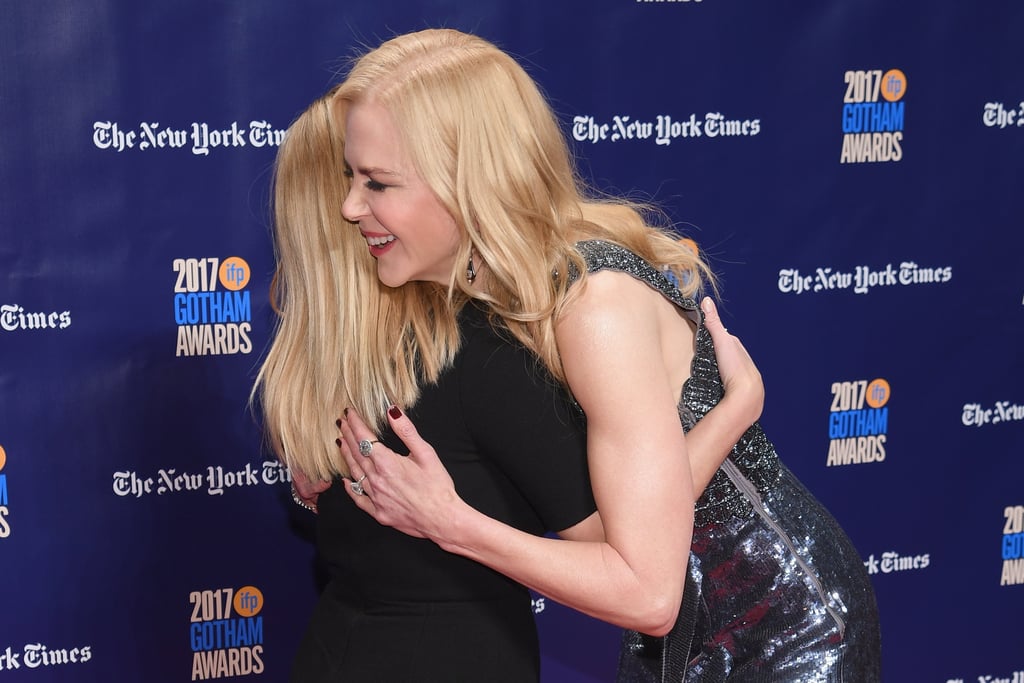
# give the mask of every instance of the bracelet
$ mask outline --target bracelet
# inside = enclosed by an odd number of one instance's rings
[[[291,493],[292,499],[295,503],[297,505],[311,512],[317,513],[317,511],[315,507],[308,504],[301,499],[293,483],[291,489]]]

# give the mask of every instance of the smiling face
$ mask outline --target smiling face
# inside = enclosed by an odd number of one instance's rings
[[[372,256],[376,257],[378,278],[385,286],[398,287],[410,281],[430,281],[447,285],[453,272],[455,255],[459,242],[459,231],[453,218],[415,170],[401,147],[399,134],[388,110],[374,102],[360,102],[349,106],[345,123],[345,172],[351,179],[350,191],[342,206],[343,218],[358,225]]]

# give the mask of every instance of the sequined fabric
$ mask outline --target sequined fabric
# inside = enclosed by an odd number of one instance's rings
[[[870,683],[880,680],[880,633],[874,592],[858,552],[834,519],[781,462],[758,423],[745,433],[695,505],[695,524],[683,601],[675,628],[666,636],[656,638],[630,631],[624,634],[617,679],[622,683],[657,681],[730,682]],[[723,392],[712,341],[695,301],[682,297],[668,278],[633,253],[601,240],[576,244],[590,271],[617,270],[640,279],[690,314],[699,325],[690,379],[684,385],[678,414],[687,432],[722,399]]]

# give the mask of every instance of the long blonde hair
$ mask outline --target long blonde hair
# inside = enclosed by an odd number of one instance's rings
[[[482,300],[520,342],[536,354],[558,381],[565,378],[555,341],[555,322],[569,297],[570,271],[585,273],[586,268],[572,244],[581,239],[600,238],[623,245],[651,263],[676,273],[685,295],[694,296],[711,274],[706,265],[669,230],[650,226],[643,207],[621,199],[597,198],[583,190],[555,116],[535,83],[515,60],[484,39],[449,29],[434,29],[395,37],[360,58],[343,83],[315,103],[292,125],[279,152],[275,171],[276,271],[274,293],[281,312],[275,339],[257,379],[270,442],[285,464],[322,479],[346,471],[337,449],[335,419],[345,407],[354,407],[379,428],[390,404],[414,405],[423,384],[435,382],[460,347],[456,315],[469,298]],[[344,120],[350,105],[371,101],[385,107],[393,117],[411,163],[458,225],[461,239],[448,285],[414,281],[397,288],[384,287],[377,278],[375,265],[359,232],[342,218],[341,206],[350,185],[344,174]],[[465,272],[471,253],[488,274],[486,291],[473,287]]]

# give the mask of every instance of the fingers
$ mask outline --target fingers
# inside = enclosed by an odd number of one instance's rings
[[[737,348],[743,358],[752,364],[754,362],[749,359],[749,355],[739,338],[731,334],[723,325],[715,303],[710,297],[705,297],[700,305],[705,317],[705,326],[711,335],[716,351],[716,355],[723,352],[727,344],[732,344]]]
[[[705,317],[705,326],[712,338],[718,367],[725,389],[726,396],[743,407],[745,417],[742,421],[748,425],[759,418],[763,408],[764,388],[760,373],[741,341],[723,326],[715,304],[710,298],[706,297],[701,302],[701,308]]]
[[[346,463],[349,474],[344,483],[345,490],[349,497],[357,503],[360,508],[372,514],[374,510],[371,498],[372,488],[369,477],[369,470],[374,468],[371,460],[355,454],[348,444],[352,439],[350,429],[348,435],[343,439],[338,439],[339,448]],[[342,432],[346,432],[346,426],[342,422]]]
[[[354,466],[355,470],[350,470],[355,475],[361,472],[374,470],[374,464],[371,458],[375,450],[386,449],[380,442],[376,434],[369,429],[354,409],[348,409],[345,413],[345,417],[339,421],[344,444],[351,459],[350,466]]]
[[[358,454],[368,458],[372,453],[374,448],[380,443],[376,435],[368,428],[354,409],[345,410],[345,416],[341,421],[340,427],[347,446],[352,455]]]
[[[337,441],[352,480],[345,482],[348,495],[360,509],[370,514],[380,523],[416,537],[426,537],[422,520],[424,507],[437,506],[437,500],[449,501],[455,498],[454,485],[432,447],[422,439],[409,418],[394,405],[387,413],[393,431],[410,449],[409,457],[403,457],[378,440],[378,436],[353,408],[347,409],[343,418],[337,421],[342,435]]]
[[[388,411],[388,419],[393,431],[399,438],[410,450],[410,456],[414,456],[428,451],[432,452],[432,448],[419,434],[412,422],[398,406],[392,406]]]
[[[415,426],[398,406],[392,406],[388,411],[388,419],[394,433],[408,448],[411,457],[433,454],[433,448],[419,434]],[[366,425],[359,414],[353,409],[348,409],[343,420],[343,434],[346,424],[354,439],[349,443],[349,447],[358,452],[360,443],[364,441],[376,442],[377,436]],[[390,452],[390,449],[375,442],[370,450],[371,455],[381,452]],[[381,466],[381,461],[375,461],[374,466]]]
[[[342,436],[335,440],[348,469],[349,477],[344,483],[346,493],[356,506],[376,519],[379,511],[373,500],[373,486],[371,482],[372,475],[376,475],[378,470],[372,457],[374,449],[381,448],[386,450],[353,409],[347,409],[345,413],[345,417],[336,421]],[[359,450],[361,441],[371,442],[372,446],[369,450],[369,455],[362,455]]]
[[[350,473],[357,481],[364,473],[369,475],[367,482],[363,482],[364,489],[370,494],[377,477],[384,477],[397,473],[401,463],[413,464],[417,467],[431,469],[442,466],[432,446],[421,437],[411,420],[396,406],[392,406],[387,413],[392,430],[409,449],[408,458],[394,457],[399,455],[378,440],[377,436],[366,424],[354,409],[346,410],[344,418],[338,421],[342,436],[338,441]]]
[[[724,338],[729,334],[727,329],[723,325],[718,312],[717,307],[714,302],[710,297],[704,297],[700,305],[705,317],[705,326],[708,330],[717,346],[719,341],[724,341]]]
[[[350,499],[362,510],[374,516],[376,511],[372,498],[366,488],[368,480],[365,474],[353,480],[345,482],[345,490]]]
[[[338,426],[342,435],[335,441],[345,462],[349,477],[353,481],[359,480],[366,472],[365,468],[372,465],[370,459],[357,455],[357,442],[347,422],[343,420],[338,420]]]

